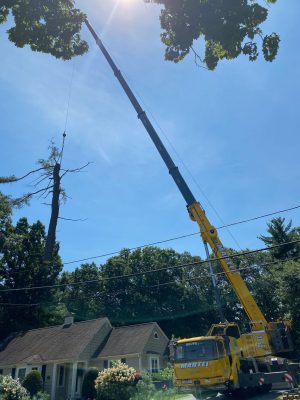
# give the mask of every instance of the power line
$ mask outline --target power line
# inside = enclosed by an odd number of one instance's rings
[[[296,206],[292,207],[286,209],[273,212],[258,216],[243,220],[224,225],[216,228],[218,230],[250,222],[256,220],[268,217],[300,208],[300,204]],[[134,247],[127,249],[130,251],[141,249],[147,247],[158,245],[166,243],[173,241],[195,236],[200,234],[200,231],[196,232],[171,238],[142,245]],[[64,265],[67,265],[91,260],[115,255],[120,253],[120,251],[115,251],[113,252],[105,253],[103,254],[85,258],[64,262]]]
[[[233,226],[239,225],[250,222],[260,219],[291,211],[295,210],[300,208],[300,204],[296,206],[292,207],[265,214],[247,219],[220,226],[215,229],[219,230]],[[132,251],[144,248],[158,245],[166,243],[173,241],[182,239],[198,235],[200,235],[200,231],[192,233],[178,236],[150,243],[137,246],[136,247],[126,248],[127,250]],[[68,261],[63,263],[63,265],[68,265],[81,262],[107,257],[120,254],[121,250],[105,253],[98,255],[80,259]],[[17,274],[27,272],[24,268],[22,271],[17,271],[12,274]],[[30,253],[30,255],[34,255],[34,254],[43,256],[41,253]]]
[[[269,267],[267,266],[278,264],[283,264],[300,258],[300,256],[296,256],[283,260],[277,260],[272,262],[240,268],[239,267],[238,272],[248,270]],[[179,283],[183,283],[198,280],[204,278],[201,276],[196,276],[198,277],[186,278],[184,280],[174,281],[174,280],[166,282],[145,286],[141,286],[142,289],[149,289],[178,284]],[[62,301],[58,300],[57,301],[34,303],[7,303],[1,302],[0,305],[11,306],[29,307],[50,304],[66,304]],[[136,292],[136,288],[128,288],[113,292],[115,296],[123,293]],[[222,275],[227,274],[224,272],[218,272],[213,275]],[[68,301],[77,300],[79,298],[69,298]],[[83,283],[89,283],[92,281],[87,281],[83,282],[79,282],[76,284]],[[209,277],[212,275],[209,273],[205,276]],[[91,297],[91,299],[96,299],[96,297]],[[69,286],[74,285],[70,284],[66,284]],[[118,277],[114,277],[115,279],[120,278]],[[110,278],[105,279],[110,281]],[[125,276],[123,275],[122,277],[127,277],[127,275]],[[156,270],[150,272],[156,272]],[[145,272],[140,274],[146,274]],[[94,281],[100,281],[98,279]]]
[[[18,291],[31,290],[36,290],[56,288],[62,287],[83,285],[97,282],[100,280],[104,281],[108,281],[133,277],[170,270],[188,267],[198,265],[206,264],[209,262],[206,260],[202,261],[196,261],[175,266],[161,268],[147,271],[129,274],[125,274],[117,276],[102,278],[70,283],[58,284],[50,285],[32,286],[20,288],[2,289],[1,288],[0,293],[14,292]],[[298,240],[291,241],[268,247],[262,248],[255,250],[251,250],[223,257],[213,258],[209,261],[214,262],[222,260],[231,259],[258,253],[263,251],[267,251],[284,246],[291,244],[299,243],[300,239]],[[227,274],[226,272],[222,272],[218,274]],[[235,272],[239,272],[238,268]]]

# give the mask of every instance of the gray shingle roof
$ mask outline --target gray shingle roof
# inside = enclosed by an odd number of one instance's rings
[[[75,323],[66,327],[62,325],[20,332],[14,335],[10,341],[6,341],[0,350],[0,366],[14,365],[20,363],[40,363],[49,361],[77,359],[80,354],[86,347],[98,331],[102,328],[105,323],[110,323],[106,317],[99,319]]]
[[[136,325],[113,328],[108,339],[106,343],[98,355],[98,357],[119,356],[123,355],[138,354],[142,352],[145,347],[154,328],[158,326],[155,322],[149,323]]]

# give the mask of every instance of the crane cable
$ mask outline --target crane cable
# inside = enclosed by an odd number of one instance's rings
[[[75,62],[74,60],[73,64],[71,76],[70,80],[68,93],[67,98],[67,103],[65,119],[63,135],[62,134],[63,137],[60,155],[60,164],[62,164],[63,155],[64,151],[66,134],[67,134],[67,128],[69,120],[69,114],[71,97],[73,85],[75,69]]]

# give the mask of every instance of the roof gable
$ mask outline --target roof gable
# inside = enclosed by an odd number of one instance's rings
[[[143,352],[154,329],[158,329],[162,332],[159,327],[155,322],[150,323],[128,326],[113,328],[104,347],[100,351],[97,357],[104,358],[104,357],[128,355],[133,354],[139,354]]]

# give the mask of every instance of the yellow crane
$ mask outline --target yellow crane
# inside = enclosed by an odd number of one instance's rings
[[[249,333],[242,334],[237,324],[224,321],[211,327],[208,335],[180,340],[174,343],[174,362],[175,384],[179,387],[210,389],[226,392],[233,392],[243,389],[260,389],[265,392],[271,388],[272,383],[286,381],[291,383],[295,381],[299,370],[299,364],[290,362],[282,356],[292,350],[292,344],[289,331],[290,323],[286,321],[268,322],[250,292],[240,274],[231,261],[218,235],[216,228],[212,226],[199,202],[195,198],[143,109],[118,68],[90,23],[86,20],[86,25],[113,71],[137,113],[138,117],[144,126],[167,167],[172,177],[186,202],[190,218],[198,224],[203,242],[208,253],[207,243],[219,262],[247,315],[252,329]]]

